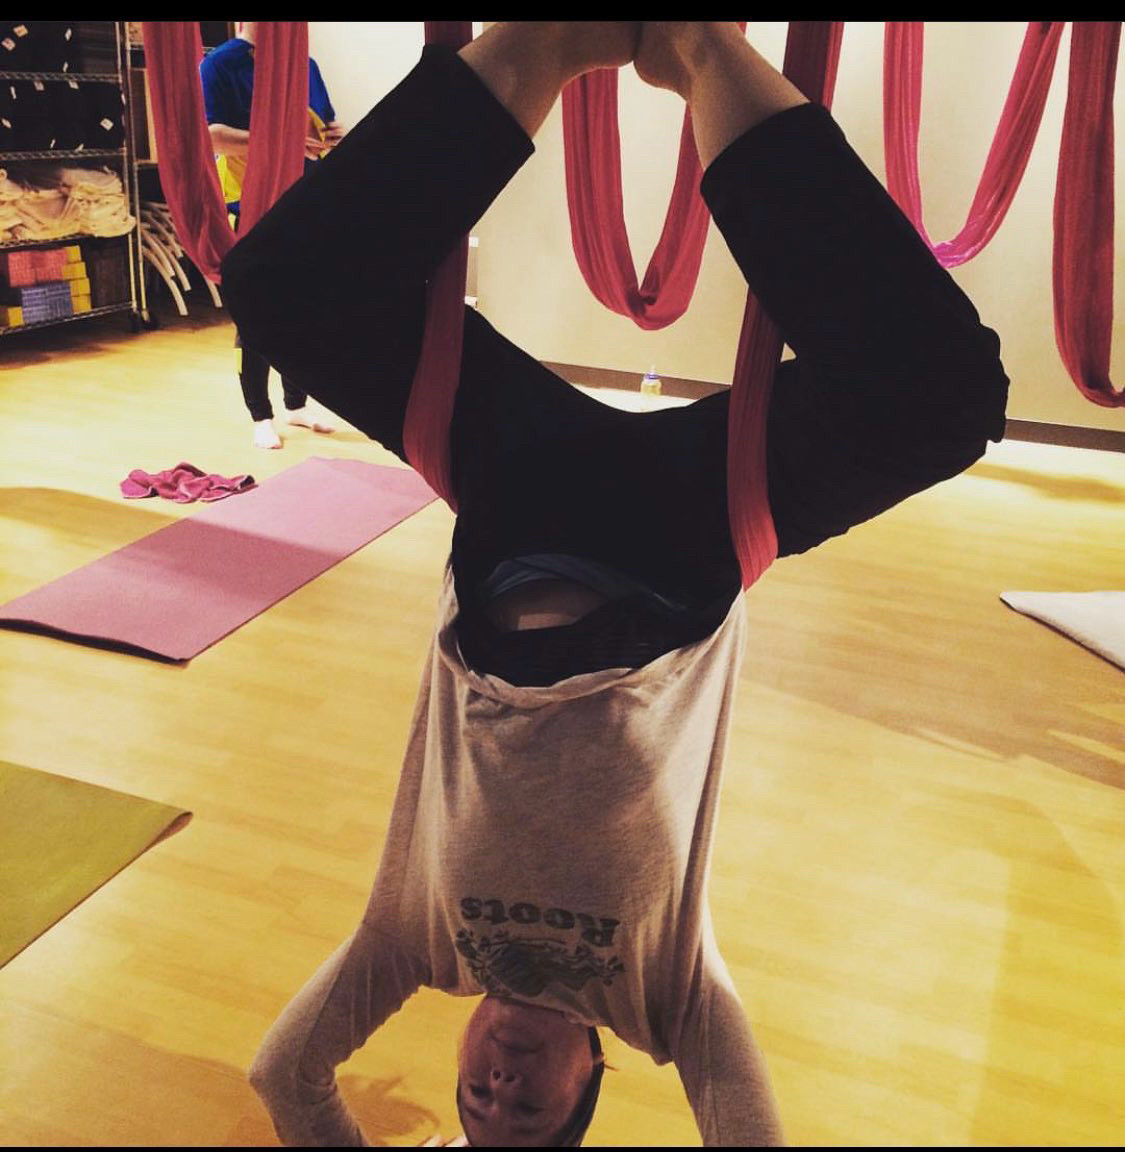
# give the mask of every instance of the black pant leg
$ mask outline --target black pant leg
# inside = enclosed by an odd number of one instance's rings
[[[769,497],[782,554],[802,551],[882,511],[915,492],[960,472],[983,453],[987,440],[1002,438],[1007,385],[995,333],[983,326],[972,303],[936,259],[881,184],[857,156],[825,109],[810,104],[783,112],[755,127],[725,150],[708,169],[701,186],[716,223],[749,284],[796,355],[779,369],[773,388],[767,438]]]
[[[284,405],[287,411],[295,411],[304,407],[307,400],[307,394],[294,383],[290,378],[283,376],[282,380]]]
[[[271,419],[274,414],[269,396],[268,387],[270,367],[268,361],[252,349],[239,342],[239,380],[244,401],[251,418],[255,422]]]
[[[402,457],[402,426],[422,336],[425,284],[442,259],[479,218],[534,149],[524,131],[462,60],[449,49],[429,46],[418,65],[312,171],[297,182],[233,248],[222,264],[223,296],[244,338],[293,384]]]

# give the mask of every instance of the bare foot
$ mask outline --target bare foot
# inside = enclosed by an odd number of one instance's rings
[[[674,91],[689,100],[692,74],[703,65],[714,47],[724,41],[743,40],[743,35],[736,22],[643,22],[639,44],[633,64],[641,79],[652,86]]]
[[[653,86],[674,91],[686,97],[688,86],[687,72],[680,58],[679,46],[684,42],[689,22],[646,22],[642,23],[640,41],[634,62],[635,71],[643,81]]]
[[[291,425],[309,428],[318,433],[330,433],[335,431],[335,427],[306,405],[299,409],[289,410],[286,421]]]
[[[520,22],[499,22],[489,26],[479,38],[460,52],[463,57],[490,48],[508,53],[510,57],[527,64],[534,62],[541,69],[549,68],[559,74],[552,81],[565,83],[587,72],[603,68],[619,68],[633,61],[640,41],[642,22],[552,21],[524,21]]]
[[[481,36],[462,49],[460,54],[472,62],[479,56],[497,53],[508,56],[508,63],[515,65],[533,63],[544,68],[548,59],[563,77],[572,78],[599,68],[619,68],[633,61],[639,44],[642,22],[548,21],[523,21],[519,22],[498,22],[487,26]]]
[[[531,138],[535,136],[564,86],[585,73],[601,68],[619,68],[634,59],[640,36],[641,22],[501,22],[488,25],[481,35],[460,49],[459,55]]]

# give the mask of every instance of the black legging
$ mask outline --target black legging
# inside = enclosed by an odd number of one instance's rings
[[[258,422],[272,418],[274,413],[268,390],[270,365],[266,357],[245,345],[240,331],[236,329],[235,346],[238,350],[238,372],[243,399],[252,420]],[[304,407],[308,396],[287,377],[282,376],[283,398],[286,410],[291,411]],[[237,234],[241,219],[238,205],[229,206],[233,212],[234,228]]]
[[[245,346],[239,334],[236,334],[236,346],[239,350],[239,378],[244,401],[253,421],[257,422],[272,418],[273,410],[268,391],[270,364],[264,356]],[[284,406],[288,412],[304,407],[307,400],[307,394],[295,386],[288,377],[282,376]]]
[[[999,342],[821,107],[807,104],[773,116],[728,147],[705,172],[701,191],[737,263],[796,354],[776,371],[768,423],[768,496],[782,555],[802,552],[969,466],[1002,434],[1008,381],[998,356]],[[720,622],[739,590],[739,569],[730,541],[726,489],[727,392],[678,408],[638,414],[607,407],[567,384],[467,308],[463,360],[451,435],[453,475],[459,507],[451,555],[460,608],[459,639],[468,662],[519,683],[540,683],[599,667],[636,666],[673,647],[700,639]],[[314,171],[292,187],[227,257],[222,268],[225,298],[240,332],[299,387],[401,457],[403,419],[421,339],[425,281],[452,245],[473,226],[534,149],[523,130],[454,51],[427,46],[420,62]],[[501,634],[489,623],[477,590],[500,560],[535,552],[561,552],[600,561],[685,606],[677,615],[656,614],[644,597],[611,602],[570,627]]]

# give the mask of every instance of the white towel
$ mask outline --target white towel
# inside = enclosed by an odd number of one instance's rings
[[[1002,593],[1000,599],[1017,611],[1035,618],[1062,632],[1125,670],[1125,591],[1055,592],[1010,591]]]

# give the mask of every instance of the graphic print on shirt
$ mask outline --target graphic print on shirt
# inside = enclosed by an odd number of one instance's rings
[[[576,943],[550,936],[515,936],[506,928],[484,936],[464,927],[457,933],[456,950],[468,961],[470,972],[481,986],[490,993],[536,997],[554,983],[576,992],[594,978],[608,985],[625,969],[616,954],[607,956],[602,950],[610,948],[619,921],[553,907],[541,913],[537,905],[525,901],[506,908],[502,901],[467,897],[461,900],[462,919],[500,924],[510,921],[520,925],[543,924],[549,928],[578,935]]]

